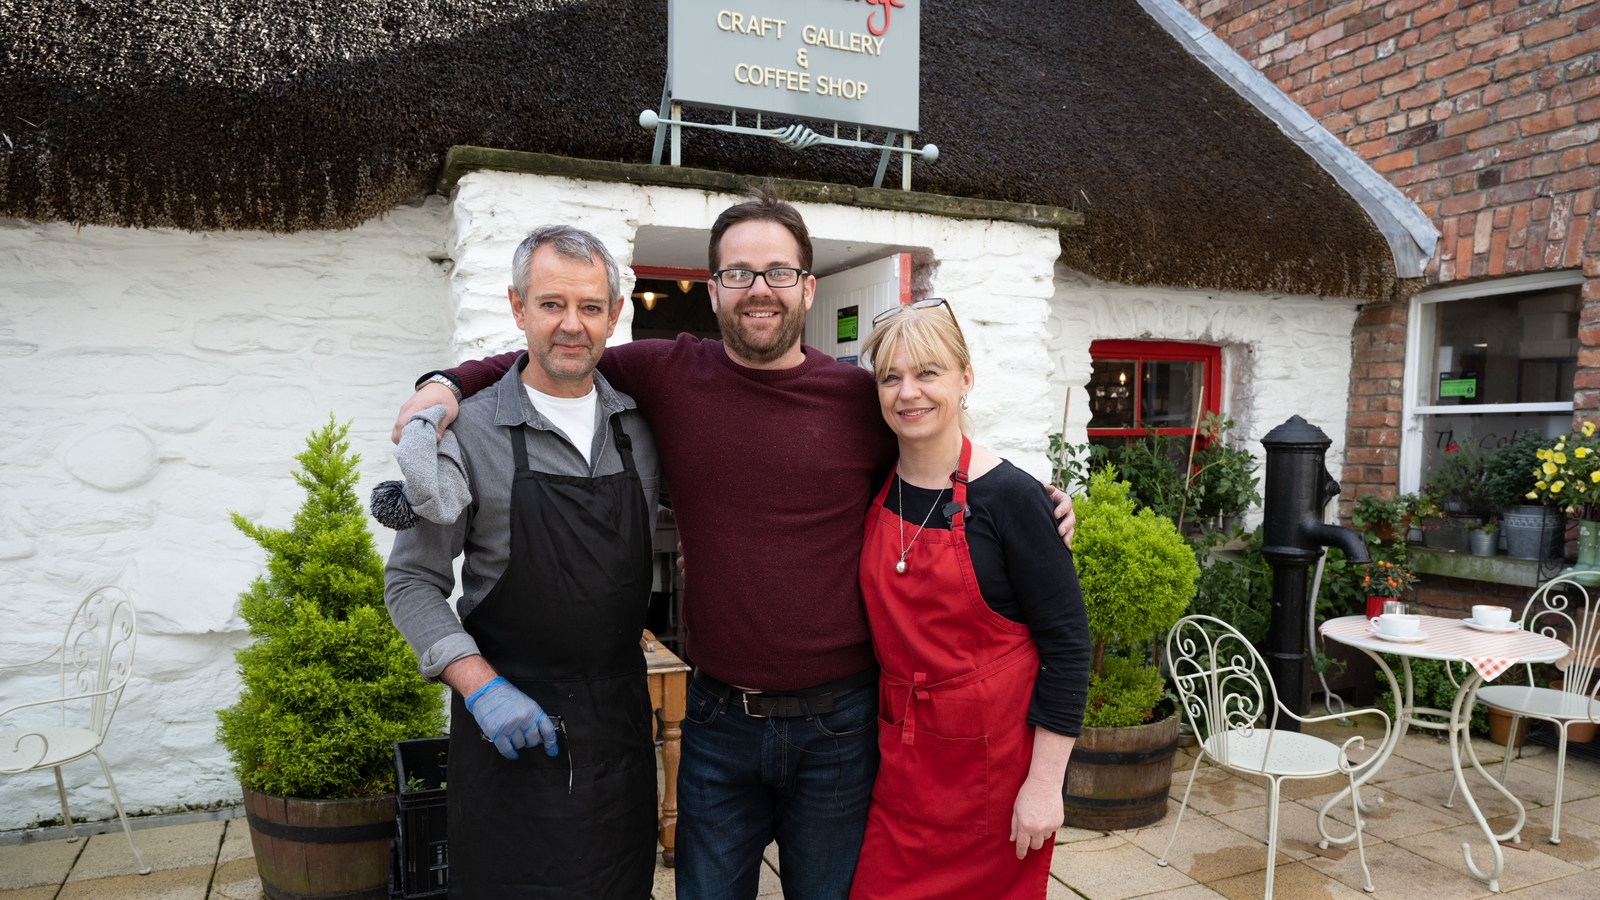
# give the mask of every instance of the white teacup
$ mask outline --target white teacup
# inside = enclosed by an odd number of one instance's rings
[[[1420,619],[1417,615],[1385,614],[1378,617],[1377,622],[1377,629],[1380,634],[1396,637],[1412,636],[1418,632]]]
[[[1474,605],[1472,609],[1472,618],[1479,624],[1495,626],[1501,626],[1509,624],[1511,617],[1511,608],[1489,605]]]

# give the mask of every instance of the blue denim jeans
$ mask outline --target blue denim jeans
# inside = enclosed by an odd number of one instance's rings
[[[699,685],[690,682],[679,772],[676,887],[679,900],[753,900],[757,894],[762,851],[774,838],[778,845],[780,874],[786,900],[846,900],[864,834],[869,801],[878,764],[876,684],[865,686],[839,699],[833,712],[809,717],[753,718]]]

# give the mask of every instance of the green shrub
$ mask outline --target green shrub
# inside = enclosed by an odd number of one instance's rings
[[[383,567],[355,492],[357,455],[349,454],[348,425],[339,426],[332,420],[308,438],[306,451],[296,457],[302,468],[293,475],[308,496],[288,529],[265,528],[234,514],[234,524],[267,551],[267,571],[241,595],[240,611],[256,640],[235,655],[243,685],[237,704],[219,712],[218,740],[228,749],[241,785],[261,792],[314,799],[374,796],[393,791],[392,744],[398,740],[432,736],[443,731],[442,688],[421,679],[414,654],[389,620],[383,604]]]
[[[1416,705],[1450,712],[1457,693],[1456,683],[1464,683],[1468,674],[1459,663],[1455,669],[1456,681],[1452,682],[1445,661],[1413,658],[1411,664],[1413,683],[1413,698]],[[1472,709],[1470,729],[1473,733],[1487,734],[1487,710],[1480,703]],[[1384,689],[1379,693],[1375,706],[1393,717],[1395,713],[1394,698],[1391,691]],[[1400,657],[1384,654],[1385,659],[1400,686],[1404,691],[1404,676]],[[1447,722],[1449,717],[1419,716],[1430,721]],[[1376,676],[1381,687],[1389,683],[1380,671]]]
[[[1126,727],[1149,723],[1154,717],[1154,710],[1165,694],[1165,679],[1157,669],[1133,660],[1112,656],[1104,659],[1101,672],[1091,675],[1083,725],[1091,727]]]
[[[1072,549],[1086,606],[1091,637],[1099,648],[1111,640],[1141,641],[1168,630],[1183,614],[1194,593],[1199,570],[1189,545],[1178,533],[1172,521],[1147,508],[1135,511],[1137,504],[1128,497],[1129,484],[1117,480],[1117,468],[1111,465],[1091,475],[1087,494],[1073,500],[1078,525]]]
[[[1164,693],[1164,681],[1157,670],[1144,663],[1145,647],[1180,619],[1194,593],[1198,569],[1193,552],[1169,519],[1139,505],[1127,495],[1131,486],[1118,480],[1116,467],[1108,466],[1090,475],[1086,494],[1073,500],[1078,526],[1072,547],[1093,641],[1090,702],[1099,711],[1086,718],[1086,725],[1136,725],[1146,721]],[[1108,647],[1136,654],[1137,660],[1126,660],[1107,653]]]
[[[1267,638],[1272,613],[1271,606],[1272,574],[1270,566],[1260,554],[1261,542],[1258,528],[1256,533],[1246,538],[1245,547],[1240,559],[1212,555],[1209,549],[1203,546],[1196,547],[1196,555],[1203,564],[1196,583],[1196,595],[1187,608],[1189,613],[1208,615],[1234,625],[1251,645],[1262,645]]]
[[[1541,463],[1537,452],[1554,446],[1555,440],[1530,430],[1523,433],[1514,441],[1504,444],[1485,455],[1484,468],[1490,499],[1502,510],[1524,505],[1538,504],[1542,501],[1526,498],[1528,493],[1534,491],[1537,478],[1535,474]]]

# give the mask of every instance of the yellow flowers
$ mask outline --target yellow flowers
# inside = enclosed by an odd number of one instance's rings
[[[1533,500],[1538,500],[1538,495],[1537,491],[1530,491],[1525,495],[1526,499]],[[1595,474],[1600,475],[1600,471]],[[1600,477],[1595,480],[1600,481]]]
[[[1591,473],[1591,481],[1595,483],[1600,483],[1600,470],[1597,470]]]
[[[1592,422],[1586,422],[1582,428],[1582,434],[1586,437],[1591,437],[1595,434],[1596,428],[1595,424]]]
[[[1558,481],[1550,485],[1550,491],[1553,493],[1560,493],[1565,485],[1565,481]]]
[[[1555,463],[1547,461],[1541,467],[1543,474],[1548,475],[1554,475],[1558,470],[1557,466]]]
[[[1541,448],[1536,451],[1536,458],[1542,461],[1549,459],[1549,451]]]
[[[1545,481],[1540,480],[1536,482],[1535,486],[1537,490],[1546,490],[1548,486]]]
[[[1566,464],[1567,458],[1565,454],[1560,452],[1553,453],[1553,461],[1557,464]]]
[[[1573,454],[1575,458],[1580,459],[1586,458],[1590,453],[1589,449],[1585,447],[1578,447],[1574,449]]]

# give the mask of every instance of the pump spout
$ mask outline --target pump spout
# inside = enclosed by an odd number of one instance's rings
[[[1361,535],[1353,530],[1345,527],[1314,521],[1303,524],[1301,532],[1304,538],[1314,544],[1339,548],[1349,563],[1362,564],[1370,562],[1370,555],[1365,542]]]

